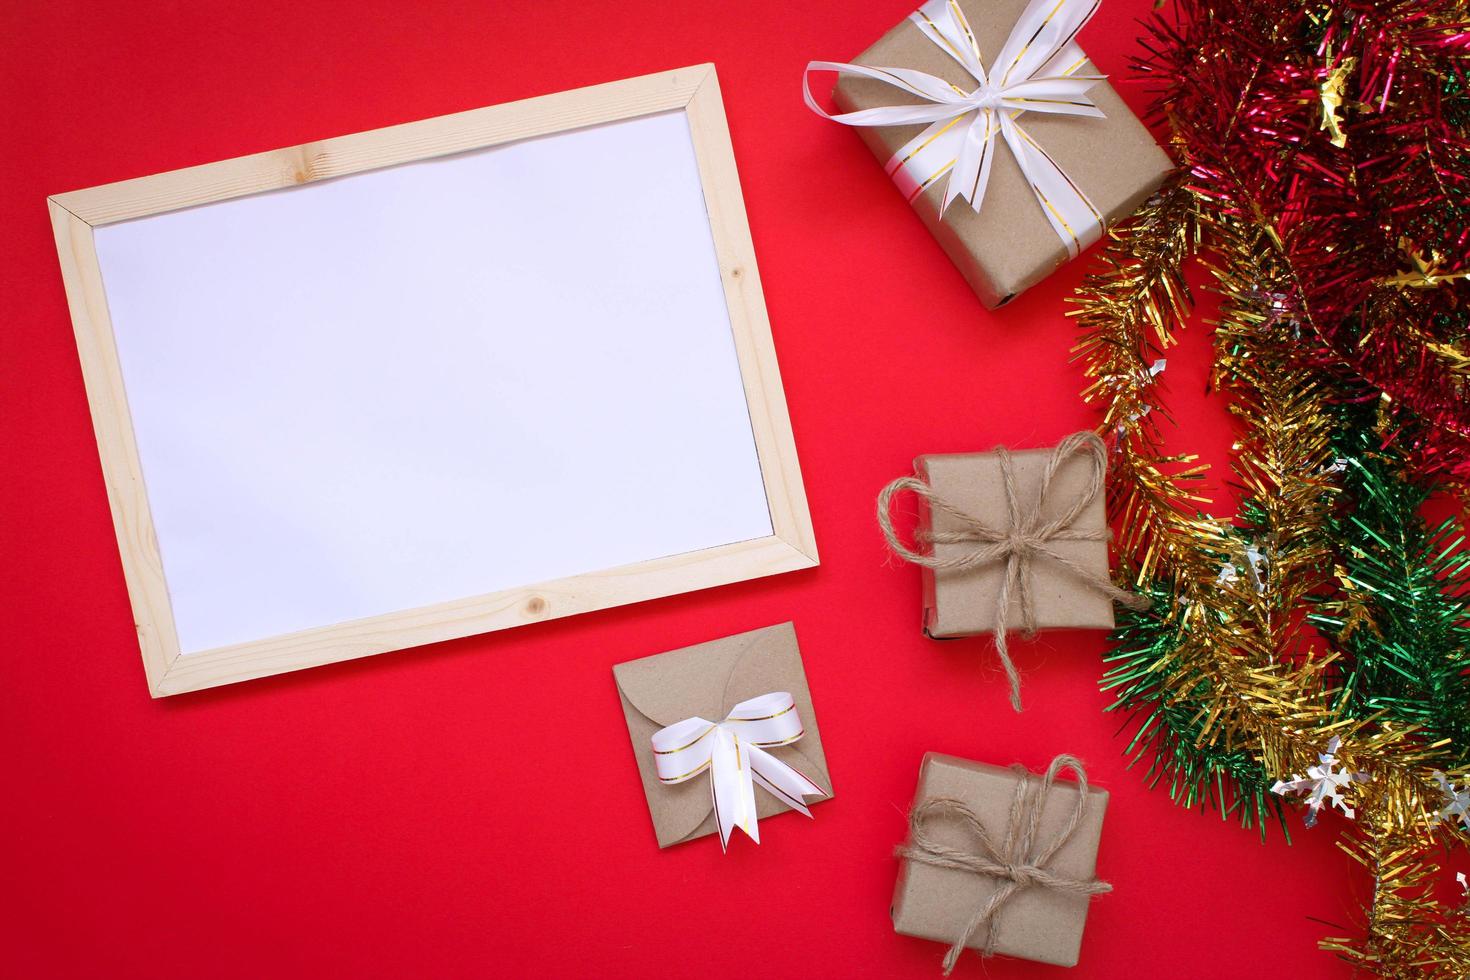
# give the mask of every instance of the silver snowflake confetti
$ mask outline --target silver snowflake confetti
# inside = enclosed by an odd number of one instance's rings
[[[1470,786],[1457,788],[1443,772],[1435,771],[1433,776],[1439,784],[1445,800],[1445,807],[1432,818],[1435,823],[1446,820],[1453,822],[1457,819],[1470,831]]]
[[[1223,563],[1216,580],[1217,584],[1233,584],[1240,581],[1242,569],[1246,572],[1255,591],[1259,594],[1263,594],[1267,587],[1268,558],[1264,552],[1251,543],[1243,547],[1243,554],[1236,556],[1241,559],[1238,565],[1234,560]]]
[[[1254,545],[1250,545],[1245,548],[1246,560],[1246,567],[1256,591],[1259,594],[1264,593],[1266,589],[1267,558],[1263,552]]]
[[[1349,819],[1355,818],[1355,810],[1347,804],[1343,792],[1354,782],[1365,782],[1371,778],[1366,772],[1336,772],[1338,761],[1335,754],[1340,745],[1340,738],[1335,736],[1328,742],[1326,753],[1319,753],[1319,765],[1310,767],[1305,777],[1294,774],[1291,780],[1279,780],[1271,786],[1271,792],[1284,796],[1291,794],[1306,794],[1308,809],[1303,825],[1310,828],[1315,826],[1321,809],[1327,806],[1336,806]]]

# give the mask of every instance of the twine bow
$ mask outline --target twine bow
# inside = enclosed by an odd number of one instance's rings
[[[949,976],[964,949],[982,926],[989,925],[982,956],[994,956],[999,934],[999,914],[1010,899],[1023,888],[1038,887],[1065,894],[1088,896],[1112,892],[1112,885],[1094,879],[1083,881],[1057,874],[1046,867],[1081,824],[1088,807],[1088,783],[1081,762],[1064,753],[1055,757],[1038,783],[1022,765],[1010,767],[1019,777],[1012,799],[1004,840],[998,846],[972,810],[961,801],[943,797],[923,801],[910,814],[910,839],[895,851],[900,858],[997,879],[1002,883],[979,908],[944,957],[944,975]],[[1046,845],[1037,840],[1043,805],[1060,771],[1070,770],[1076,778],[1079,797],[1063,829]],[[958,819],[972,834],[979,846],[969,850],[952,847],[932,837],[928,831],[930,823],[948,816]]]
[[[997,598],[994,635],[996,651],[1010,683],[1012,707],[1022,711],[1019,675],[1008,653],[1007,620],[1012,593],[1020,602],[1022,636],[1031,637],[1037,630],[1030,572],[1032,560],[1042,558],[1060,564],[1090,588],[1134,610],[1148,608],[1148,599],[1123,590],[1050,546],[1055,541],[1107,541],[1110,535],[1106,529],[1084,530],[1071,526],[1102,490],[1106,469],[1106,449],[1097,434],[1085,431],[1068,436],[1056,448],[1046,466],[1039,492],[1032,507],[1024,510],[1019,501],[1011,455],[1003,446],[997,446],[1010,527],[1000,531],[948,503],[920,478],[906,477],[893,481],[880,492],[877,502],[878,523],[890,548],[903,560],[934,570],[967,569],[997,561],[1005,562],[1005,574]],[[902,542],[892,524],[891,507],[894,496],[909,490],[964,527],[962,531],[920,532],[919,541],[943,544],[972,543],[975,548],[943,559],[913,550]],[[1082,455],[1090,465],[1088,484],[1059,517],[1045,521],[1042,516],[1046,498],[1057,470],[1074,455]]]

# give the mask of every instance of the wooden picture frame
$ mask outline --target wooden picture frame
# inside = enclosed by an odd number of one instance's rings
[[[155,698],[815,566],[817,553],[715,69],[705,64],[414,122],[51,196],[48,202],[124,571],[150,691]],[[773,534],[702,550],[181,655],[171,604],[94,237],[94,229],[113,223],[672,110],[687,114]]]

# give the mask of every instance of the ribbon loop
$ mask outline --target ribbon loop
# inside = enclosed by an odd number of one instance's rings
[[[723,850],[737,827],[759,844],[758,818],[754,790],[757,784],[792,809],[811,817],[804,798],[826,794],[804,775],[766,750],[798,741],[805,732],[792,694],[774,691],[739,703],[718,724],[699,717],[688,718],[655,732],[651,739],[659,780],[674,785],[709,770],[712,800]]]
[[[1066,568],[1084,585],[1133,610],[1147,609],[1148,599],[1115,587],[1110,581],[1050,547],[1053,541],[1106,541],[1111,536],[1107,530],[1082,530],[1072,526],[1102,490],[1106,469],[1106,449],[1097,434],[1083,431],[1064,438],[1049,458],[1034,506],[1027,510],[1020,503],[1011,455],[1002,445],[994,450],[999,459],[1010,527],[1000,531],[948,503],[923,481],[915,477],[903,477],[887,485],[877,497],[877,515],[880,528],[891,550],[904,561],[934,570],[964,569],[1003,560],[1007,567],[997,596],[994,635],[997,654],[1010,683],[1012,708],[1021,712],[1020,677],[1008,653],[1008,615],[1013,592],[1020,603],[1022,635],[1031,636],[1037,630],[1030,572],[1031,561],[1045,559]],[[911,549],[900,539],[892,523],[892,499],[909,491],[962,526],[963,530],[920,535],[932,543],[975,544],[973,549],[943,559]],[[1047,522],[1042,519],[1044,503],[1058,469],[1074,455],[1082,455],[1090,465],[1089,483],[1060,516]]]
[[[810,61],[802,77],[805,103],[824,118],[851,126],[893,126],[929,123],[926,129],[895,153],[885,168],[910,202],[947,174],[940,214],[957,198],[964,198],[976,212],[980,211],[989,180],[997,137],[1005,141],[1053,228],[1073,258],[1102,235],[1103,218],[1080,189],[1014,119],[1025,111],[1095,117],[1104,115],[1085,93],[1105,76],[1077,74],[1087,62],[1074,38],[1097,10],[1100,0],[1030,0],[987,73],[977,40],[957,0],[929,0],[909,18],[928,39],[966,71],[975,84],[967,91],[941,78],[917,70],[821,61]],[[878,80],[922,100],[924,104],[887,106],[836,114],[823,110],[810,91],[812,72],[835,72]]]
[[[924,800],[911,811],[909,840],[895,851],[900,858],[998,879],[1002,883],[980,907],[944,957],[944,974],[948,977],[963,950],[982,926],[989,925],[982,956],[994,956],[999,933],[999,914],[1013,896],[1024,888],[1039,887],[1067,894],[1092,896],[1113,891],[1110,884],[1093,879],[1084,881],[1059,875],[1048,869],[1047,865],[1077,830],[1088,809],[1088,786],[1085,771],[1077,758],[1064,754],[1056,756],[1038,782],[1033,783],[1033,774],[1020,765],[1011,767],[1018,777],[1009,812],[1004,841],[998,847],[981,821],[967,805],[950,797]],[[1077,781],[1078,799],[1064,826],[1044,845],[1037,841],[1043,807],[1059,773],[1070,770]],[[949,847],[930,832],[931,825],[946,819],[960,822],[978,846],[968,849]]]

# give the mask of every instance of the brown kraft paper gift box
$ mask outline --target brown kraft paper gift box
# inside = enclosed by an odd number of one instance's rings
[[[962,934],[977,910],[1002,886],[999,879],[904,859],[900,864],[891,912],[896,933],[952,945]],[[1061,966],[1077,965],[1090,898],[1030,886],[1014,893],[998,913],[996,953]],[[931,752],[923,757],[915,803],[946,797],[964,803],[996,840],[1004,836],[1018,774],[1009,769]],[[1092,880],[1109,793],[1091,786],[1085,816],[1075,832],[1047,864],[1048,871],[1079,881]],[[1037,838],[1052,841],[1066,822],[1077,802],[1078,785],[1070,781],[1057,781],[1044,800]],[[955,824],[933,831],[947,845],[965,850],[975,846],[968,833]],[[970,949],[984,948],[989,926],[982,926],[966,946]]]
[[[804,726],[802,740],[771,751],[807,776],[826,794],[818,803],[832,798],[832,785],[793,624],[787,622],[616,665],[613,670],[659,847],[664,848],[718,832],[707,777],[671,785],[659,782],[649,738],[660,729],[695,715],[710,719],[723,719],[738,702],[774,691],[791,692]],[[761,820],[788,810],[770,794],[757,789],[757,813]]]
[[[1049,223],[1008,148],[998,146],[982,209],[978,214],[963,200],[955,200],[940,219],[945,180],[938,180],[912,203],[922,220],[987,308],[999,307],[1068,261],[1067,249]],[[1089,198],[1109,227],[1138,208],[1156,190],[1172,167],[1171,160],[1106,81],[1095,84],[1087,94],[1106,115],[1104,119],[1026,112],[1017,120]],[[853,61],[864,66],[914,68],[971,90],[976,81],[906,18]],[[960,6],[975,32],[988,67],[1027,4],[1027,0],[961,0]],[[924,100],[875,80],[841,74],[833,91],[833,101],[843,113],[887,105],[918,104]],[[879,161],[886,164],[900,148],[924,129],[923,125],[854,127]],[[1097,74],[1090,61],[1079,74]]]
[[[997,599],[1006,571],[1006,562],[996,561],[970,568],[938,569],[922,568],[923,628],[928,637],[943,639],[993,632],[996,624]],[[1004,530],[1010,527],[999,455],[993,453],[923,454],[914,460],[915,474],[930,486],[940,498],[991,527]],[[1043,556],[1030,562],[1028,575],[1039,629],[1111,629],[1115,626],[1112,599]],[[1072,456],[1058,468],[1041,512],[1045,518],[1055,517],[1082,493],[1089,480],[1089,463],[1083,456]],[[1028,509],[1036,499],[1052,448],[1011,452],[1019,499]],[[1050,549],[1090,568],[1099,578],[1108,579],[1108,541],[1057,540],[1049,543]],[[1078,530],[1107,530],[1104,496],[1097,495],[1072,525]],[[941,511],[932,511],[920,501],[920,528],[939,532],[963,530],[961,525]],[[964,553],[975,546],[963,543],[935,543],[934,556],[941,559]],[[1009,630],[1022,627],[1019,596],[1011,595],[1005,624]]]

